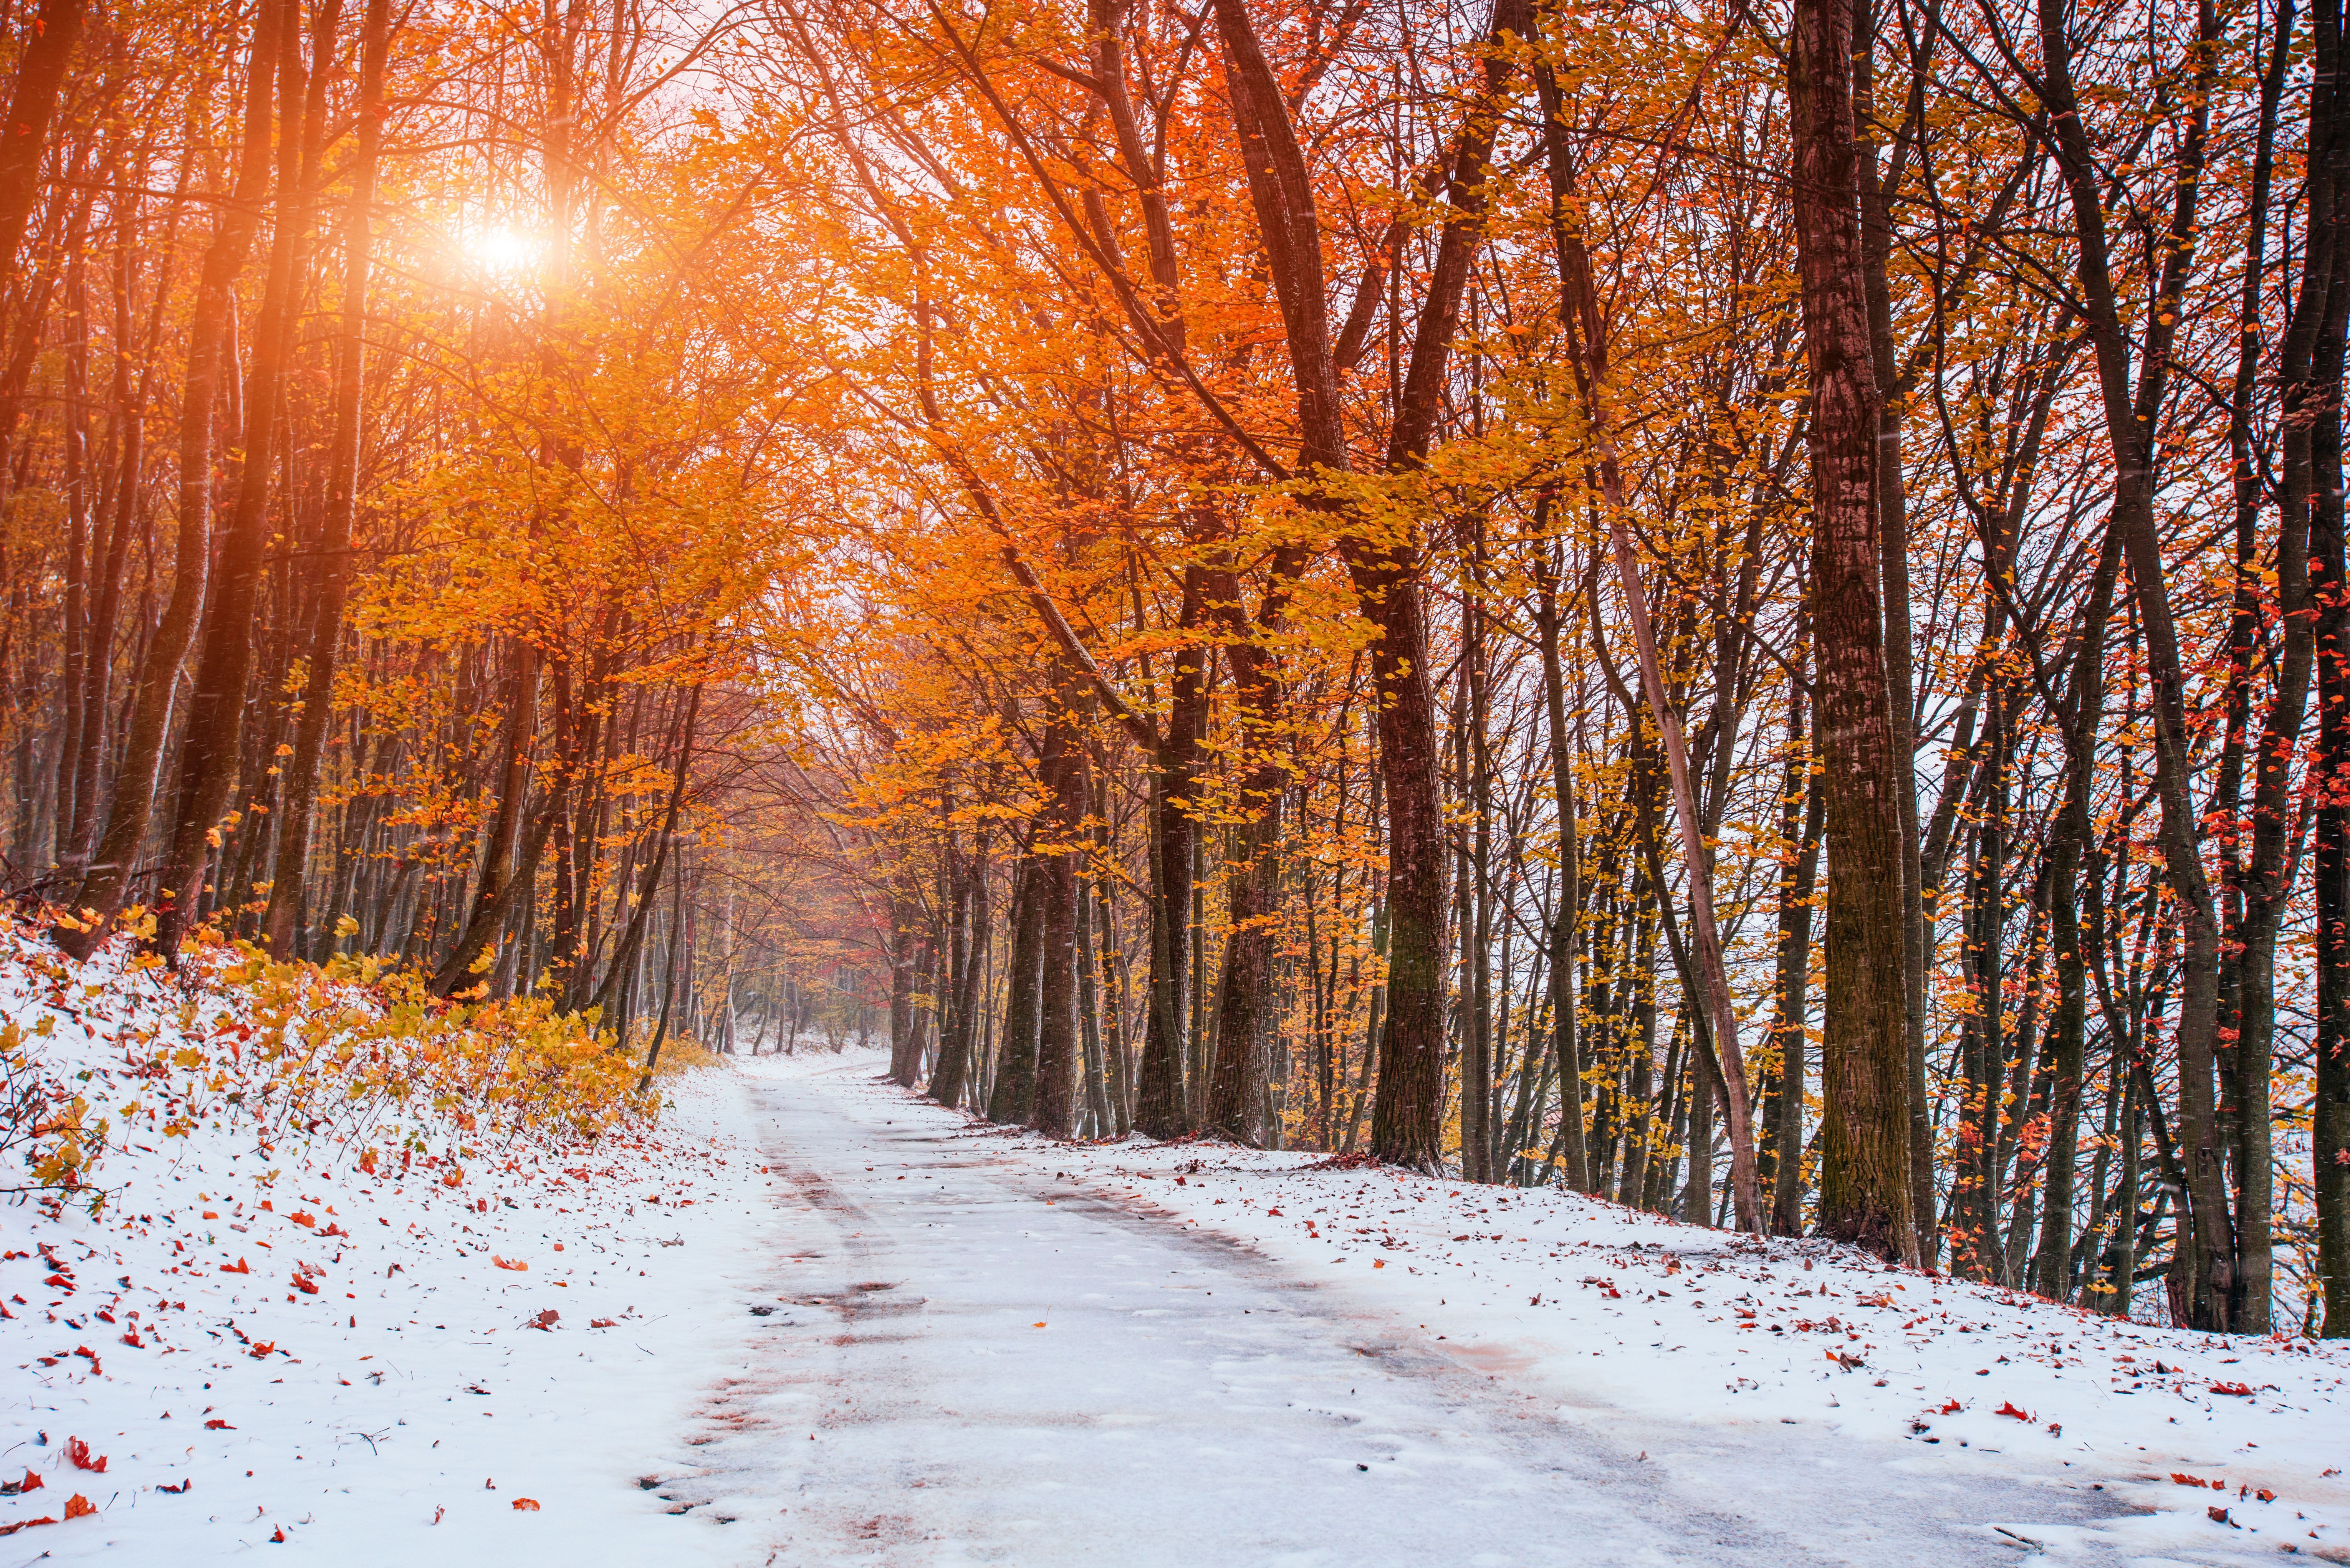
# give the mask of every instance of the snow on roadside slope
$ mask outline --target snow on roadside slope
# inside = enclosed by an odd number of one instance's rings
[[[1754,1241],[1565,1192],[1467,1186],[1378,1167],[1326,1169],[1315,1153],[1263,1154],[1211,1143],[1058,1145],[987,1127],[882,1083],[847,1080],[838,1059],[766,1060],[745,1067],[769,1076],[827,1075],[827,1091],[872,1095],[960,1133],[981,1151],[1243,1243],[1399,1326],[1406,1338],[1523,1390],[1560,1397],[1563,1419],[1762,1426],[1783,1423],[1915,1447],[1916,1468],[1959,1467],[2080,1482],[2147,1511],[2094,1527],[2040,1526],[2033,1539],[2055,1562],[2095,1548],[2152,1562],[2271,1561],[2286,1552],[2350,1563],[2350,1349],[2289,1336],[2221,1337],[2115,1320],[2022,1294],[1878,1263],[1825,1241]]]
[[[94,1179],[113,1196],[99,1216],[60,1201],[0,1207],[0,1369],[1,1532],[26,1526],[17,1558],[169,1564],[216,1561],[265,1542],[340,1564],[524,1560],[585,1563],[732,1559],[721,1524],[663,1517],[667,1504],[634,1484],[641,1471],[684,1465],[686,1422],[707,1385],[736,1365],[743,1308],[729,1276],[754,1261],[766,1182],[745,1147],[742,1095],[716,1070],[672,1077],[659,1125],[622,1129],[590,1147],[492,1146],[454,1189],[424,1165],[377,1179],[352,1168],[352,1149],[265,1143],[257,1119],[231,1109],[172,1139],[120,1109],[151,1090],[128,1067],[148,1030],[172,1044],[182,998],[173,981],[127,968],[120,941],[85,967],[62,963],[22,931],[0,926],[0,1018],[22,1024],[48,1064],[116,1117],[111,1148]],[[205,1021],[240,1005],[216,987],[201,996]],[[96,1513],[65,1519],[77,1495]]]

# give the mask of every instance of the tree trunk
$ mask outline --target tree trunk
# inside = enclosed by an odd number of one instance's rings
[[[40,169],[49,143],[48,131],[63,83],[83,27],[88,0],[41,0],[22,55],[6,112],[6,136],[0,136],[0,286],[15,285],[23,241],[40,187]]]
[[[1551,496],[1546,492],[1537,496],[1536,535],[1532,555],[1536,592],[1535,621],[1542,670],[1554,808],[1558,825],[1561,875],[1550,935],[1549,972],[1555,1054],[1561,1085],[1560,1156],[1569,1186],[1576,1191],[1592,1191],[1583,1099],[1585,1061],[1581,1038],[1575,958],[1582,895],[1575,801],[1564,687],[1559,602],[1547,532]]]
[[[343,616],[360,457],[367,307],[376,179],[382,140],[384,72],[390,30],[390,0],[367,0],[361,42],[359,136],[346,236],[346,259],[325,518],[319,539],[316,599],[307,640],[307,669],[293,754],[285,777],[276,866],[263,929],[263,944],[280,958],[296,955],[304,924],[309,850],[324,742],[331,714],[336,660],[344,637]]]
[[[1227,868],[1229,925],[1217,1002],[1218,1032],[1210,1087],[1209,1128],[1253,1147],[1265,1146],[1269,1043],[1280,904],[1279,844],[1287,774],[1278,749],[1284,695],[1269,650],[1237,642],[1227,649],[1239,707],[1236,743],[1242,761],[1241,802],[1248,815],[1235,830],[1233,861]]]
[[[1009,921],[1011,942],[1005,976],[1006,1002],[988,1102],[987,1118],[999,1124],[1024,1125],[1034,1112],[1045,908],[1049,898],[1045,858],[1033,852],[1024,853],[1014,870]],[[1045,790],[1051,794],[1057,783],[1041,767]]]
[[[1858,218],[1849,0],[1796,0],[1788,42],[1794,202],[1804,336],[1812,391],[1810,437],[1813,493],[1812,614],[1828,863],[1819,1227],[1824,1234],[1912,1264],[1919,1258],[1910,1171],[1908,1058],[1898,791],[1911,786],[1898,758],[1887,704],[1875,508],[1880,406],[1870,347]]]
[[[1431,1172],[1442,1170],[1444,838],[1439,808],[1439,742],[1429,671],[1426,613],[1415,544],[1350,532],[1340,542],[1356,595],[1378,635],[1372,649],[1389,832],[1387,887],[1390,958],[1371,1147],[1381,1158]],[[1328,317],[1326,276],[1310,176],[1280,81],[1263,54],[1243,0],[1214,0],[1232,109],[1292,364],[1301,438],[1296,467],[1303,474],[1344,473],[1349,467]],[[1485,99],[1475,105],[1449,161],[1448,212],[1389,440],[1388,467],[1399,472],[1420,466],[1434,437],[1469,265],[1482,240],[1482,212],[1500,88],[1514,68],[1509,55],[1496,49],[1485,62]],[[1497,0],[1485,38],[1533,35],[1532,8],[1522,0]],[[1309,503],[1336,511],[1339,503],[1309,497]]]
[[[1133,1118],[1134,1128],[1159,1139],[1180,1136],[1189,1126],[1183,1058],[1189,1008],[1192,912],[1197,904],[1191,868],[1198,827],[1194,814],[1201,761],[1200,742],[1208,709],[1207,649],[1189,636],[1174,651],[1169,720],[1151,778],[1152,888],[1149,992]],[[1202,567],[1190,564],[1183,572],[1180,628],[1195,633],[1205,616]]]
[[[1044,742],[1050,794],[1045,819],[1040,826],[1050,854],[1039,869],[1043,909],[1034,1124],[1045,1137],[1066,1139],[1074,1135],[1078,1055],[1076,922],[1078,911],[1078,869],[1083,852],[1081,828],[1089,793],[1086,752],[1077,711],[1078,689],[1073,678],[1063,674]]]
[[[276,26],[278,139],[275,234],[245,387],[244,428],[234,505],[219,549],[219,584],[206,607],[181,763],[175,811],[161,877],[154,948],[172,959],[201,909],[213,852],[224,846],[223,826],[240,757],[257,622],[257,600],[265,562],[271,473],[276,451],[281,393],[292,343],[297,264],[307,224],[308,194],[303,181],[307,74],[302,64],[297,0],[273,0],[281,13]],[[247,821],[241,830],[259,833],[262,824]]]
[[[260,218],[270,171],[272,86],[281,53],[283,6],[268,2],[258,6],[245,76],[244,136],[237,177],[203,257],[190,319],[178,436],[177,533],[172,592],[138,670],[126,744],[105,829],[79,888],[69,902],[78,917],[53,929],[52,939],[75,958],[87,958],[102,940],[128,898],[159,793],[179,670],[205,611],[209,576],[215,414],[226,378],[234,372],[225,349],[236,280],[246,264]]]
[[[889,907],[891,924],[888,946],[890,972],[889,1025],[890,1051],[889,1078],[902,1087],[912,1088],[919,1077],[920,1038],[913,996],[919,983],[919,942],[912,926],[915,911],[893,881]]]
[[[1777,1066],[1770,1089],[1768,1116],[1772,1142],[1772,1232],[1789,1238],[1802,1234],[1804,1122],[1812,915],[1822,835],[1825,790],[1812,765],[1813,753],[1805,733],[1801,691],[1791,695],[1788,733],[1789,758],[1783,785],[1782,832],[1792,843],[1779,880],[1773,1032]]]
[[[2312,1159],[2326,1338],[2350,1338],[2350,805],[2344,800],[2350,770],[2350,570],[2345,572],[2342,449],[2345,314],[2350,314],[2350,81],[2346,81],[2342,0],[2317,0],[2312,10],[2314,53],[2311,109],[2309,219],[2303,310],[2324,299],[2306,382],[2286,388],[2287,408],[2310,424],[2310,595],[2318,610],[2313,629],[2320,694],[2318,740],[2312,770],[2317,792],[2314,854],[2317,969],[2316,1081]]]
[[[2194,1255],[2188,1272],[2189,1317],[2195,1327],[2224,1330],[2234,1291],[2234,1241],[2225,1192],[2214,1091],[2220,948],[2216,906],[2199,854],[2202,825],[2192,796],[2186,670],[2168,593],[2154,493],[2154,417],[2160,410],[2193,244],[2218,45],[2218,13],[2209,4],[2199,7],[2198,64],[2188,99],[2193,109],[2178,144],[2175,196],[2155,299],[2145,307],[2145,340],[2133,388],[2133,347],[2110,271],[2103,161],[2087,139],[2071,76],[2071,49],[2061,6],[2043,6],[2039,34],[2045,66],[2039,91],[2072,208],[2076,254],[2074,282],[2097,364],[2099,390],[2115,472],[2112,515],[2127,564],[2152,692],[2156,787],[2160,805],[2158,844],[2179,913],[2182,955],[2176,1042],[2179,1064],[2179,1131],[2186,1146],[2186,1234]]]

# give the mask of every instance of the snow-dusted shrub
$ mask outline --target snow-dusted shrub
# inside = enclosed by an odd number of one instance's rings
[[[383,969],[375,960],[338,959],[324,966],[276,961],[237,943],[213,965],[213,980],[181,1006],[175,1044],[159,1046],[144,1064],[172,1093],[164,1132],[233,1105],[259,1120],[266,1142],[295,1138],[339,1147],[367,1170],[388,1159],[423,1160],[452,1186],[461,1181],[463,1162],[512,1139],[586,1142],[653,1106],[633,1091],[639,1071],[591,1016],[558,1012],[547,997],[458,1002],[433,997],[414,971]]]
[[[16,1020],[0,1020],[0,1169],[26,1171],[26,1179],[15,1182],[0,1177],[0,1193],[18,1194],[37,1190],[72,1190],[82,1185],[81,1177],[94,1151],[103,1147],[106,1120],[91,1116],[88,1101],[48,1068],[27,1041],[47,1035],[51,1020],[44,1018],[29,1034]]]
[[[233,1128],[265,1154],[290,1143],[309,1161],[393,1175],[420,1167],[454,1188],[469,1167],[523,1142],[545,1149],[588,1143],[658,1111],[659,1095],[636,1093],[641,1070],[594,1016],[559,1012],[546,996],[453,1002],[432,996],[421,975],[369,960],[337,959],[325,965],[275,961],[250,945],[199,933],[183,950],[176,973],[136,949],[133,929],[78,965],[17,922],[0,922],[0,973],[15,1001],[0,1013],[0,1149],[32,1173],[16,1189],[85,1191],[95,1206],[104,1201],[102,1165],[109,1143],[185,1137],[201,1127]]]

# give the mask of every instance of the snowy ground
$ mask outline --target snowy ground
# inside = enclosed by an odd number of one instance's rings
[[[575,1150],[511,1150],[503,1168],[484,1163],[453,1189],[420,1166],[408,1179],[377,1180],[349,1168],[342,1149],[258,1147],[253,1121],[231,1115],[179,1140],[159,1137],[136,1117],[97,1174],[116,1199],[99,1219],[69,1206],[0,1208],[0,1565],[37,1561],[181,1564],[227,1561],[259,1544],[339,1564],[643,1563],[676,1551],[679,1523],[636,1480],[680,1459],[690,1417],[717,1378],[741,1366],[745,1308],[733,1272],[766,1269],[767,1179],[743,1153],[745,1102],[731,1075],[703,1072],[681,1082],[656,1133]],[[174,997],[153,980],[96,965],[65,993],[0,961],[0,1017],[54,1020],[46,1050],[109,1108],[152,1092],[123,1073],[124,1044],[172,1022]],[[98,1511],[67,1519],[75,1496]]]
[[[235,1116],[170,1142],[130,1131],[100,1172],[118,1198],[103,1218],[29,1205],[0,1210],[0,1469],[22,1490],[0,1498],[0,1528],[95,1510],[0,1540],[0,1568],[39,1560],[169,1564],[225,1561],[256,1546],[340,1563],[1114,1564],[2238,1563],[2298,1552],[2350,1563],[2343,1354],[2289,1341],[2205,1341],[1856,1262],[1814,1244],[1755,1244],[1561,1194],[1522,1194],[1206,1146],[1053,1146],[985,1128],[874,1080],[879,1054],[766,1057],[683,1080],[654,1133],[475,1166],[463,1185],[359,1175],[335,1149],[262,1148]],[[45,1046],[102,1105],[123,1103],[122,1042],[167,1024],[172,1001],[148,978],[93,970],[65,992],[0,954],[0,1016],[56,1021]]]

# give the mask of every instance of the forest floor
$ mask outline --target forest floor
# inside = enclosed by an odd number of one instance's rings
[[[181,1565],[265,1552],[340,1564],[1288,1564],[2254,1563],[2293,1552],[2350,1563],[2344,1353],[2289,1339],[2223,1340],[2133,1324],[1862,1261],[1819,1243],[1756,1242],[1564,1194],[1515,1192],[1204,1144],[1056,1145],[985,1127],[878,1081],[879,1053],[764,1057],[675,1079],[659,1127],[579,1152],[523,1152],[470,1171],[464,1187],[356,1172],[330,1148],[273,1148],[230,1118],[166,1143],[121,1115],[104,1215],[54,1204],[0,1209],[0,1568],[39,1561]],[[45,1045],[98,1102],[122,1111],[121,1045],[172,1027],[172,999],[151,978],[85,972],[70,990],[0,953],[0,1016],[53,1025]]]

